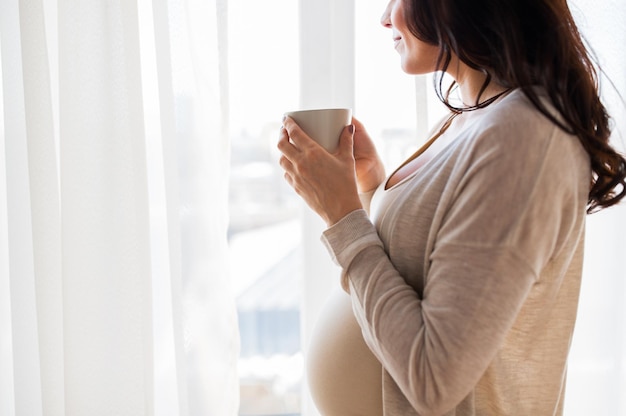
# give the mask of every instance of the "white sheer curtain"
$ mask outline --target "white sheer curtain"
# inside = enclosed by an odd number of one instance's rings
[[[226,262],[228,146],[227,139],[226,1],[202,0],[1,0],[0,5],[1,92],[0,143],[0,415],[235,415],[238,407],[236,364],[238,340],[234,303],[230,292]]]

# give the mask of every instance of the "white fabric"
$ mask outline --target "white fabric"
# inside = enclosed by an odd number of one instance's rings
[[[99,15],[101,29],[85,28],[101,36],[92,42],[106,46],[116,59],[109,64],[136,80],[110,88],[116,80],[93,77],[87,81],[101,86],[98,100],[123,94],[135,108],[142,107],[143,115],[133,114],[133,118],[143,119],[147,163],[141,161],[139,142],[125,143],[120,140],[106,140],[118,153],[100,155],[103,162],[124,156],[122,167],[131,175],[120,191],[148,186],[148,209],[145,195],[130,202],[122,199],[115,188],[113,198],[127,206],[137,203],[136,212],[149,213],[149,225],[140,217],[132,229],[120,231],[124,236],[146,242],[146,231],[150,235],[149,264],[140,248],[133,248],[136,272],[126,271],[139,286],[132,292],[142,292],[149,274],[152,291],[151,309],[139,298],[129,307],[138,319],[151,313],[153,324],[153,372],[134,370],[124,377],[152,377],[153,393],[146,393],[147,401],[154,401],[154,414],[185,415],[200,404],[188,390],[189,351],[205,348],[183,336],[192,329],[183,323],[183,304],[186,316],[194,315],[184,297],[191,286],[184,283],[183,252],[190,252],[181,235],[180,214],[187,205],[179,195],[179,166],[189,165],[177,155],[181,137],[195,137],[191,143],[215,146],[214,159],[227,160],[226,151],[207,132],[225,130],[227,100],[221,100],[218,111],[196,110],[196,120],[205,120],[192,136],[178,127],[189,112],[181,96],[181,80],[195,79],[195,86],[189,87],[199,102],[217,104],[221,93],[217,92],[218,64],[225,68],[226,59],[219,59],[215,39],[188,44],[183,32],[203,29],[211,32],[225,24],[226,0],[209,1],[147,0],[81,1],[55,0],[1,0],[0,5],[0,215],[0,415],[31,414],[61,415],[66,413],[66,398],[81,394],[67,390],[65,370],[82,371],[78,357],[66,361],[65,340],[77,332],[75,319],[69,334],[64,333],[66,313],[63,294],[69,293],[75,308],[77,276],[65,276],[64,259],[76,266],[78,256],[60,245],[76,245],[86,215],[61,222],[61,207],[69,204],[61,198],[71,192],[77,178],[61,187],[61,170],[66,178],[80,156],[58,153],[61,147],[67,149],[67,128],[80,128],[80,120],[72,120],[67,107],[61,110],[59,78],[78,86],[68,75],[66,66],[59,67],[59,50],[64,50],[65,66],[71,59],[83,59],[95,65],[82,71],[102,71],[84,51],[68,51],[63,42],[86,44],[91,41],[66,39],[71,34],[58,23],[77,25],[70,16]],[[624,311],[625,205],[590,217],[581,307],[570,362],[567,414],[626,414],[626,347],[626,317]],[[575,14],[608,73],[623,96],[626,89],[624,45],[626,5],[622,0],[608,0],[600,8],[593,0],[571,0]],[[220,329],[202,334],[214,353],[210,371],[204,367],[205,379],[226,380],[210,400],[216,406],[236,407],[233,362],[237,353],[233,307],[205,302],[203,316],[222,317]],[[214,191],[207,202],[214,202],[204,213],[215,220],[216,229],[224,226],[225,206],[220,205],[227,173],[222,164],[203,165],[217,175],[205,181],[205,188]],[[195,71],[183,73],[172,62],[181,47],[209,56],[206,73],[193,60]],[[140,32],[141,74],[137,75],[137,59],[124,63],[122,50],[137,40],[128,30]],[[204,283],[209,293],[226,293],[222,267]],[[109,336],[140,325],[120,321],[114,310],[106,328]],[[208,264],[221,264],[223,244],[218,238],[211,247],[211,257],[199,255]],[[617,99],[611,109],[622,132],[617,138],[624,144],[624,105]],[[141,128],[128,119],[110,127],[129,136]],[[137,341],[120,340],[148,361],[150,352]],[[130,168],[135,164],[125,157],[147,164],[148,181]],[[114,122],[123,110],[101,103],[108,113],[100,115]],[[83,166],[84,170],[113,169],[108,162],[98,166]],[[221,235],[205,226],[203,236]],[[378,13],[365,24],[377,27]],[[122,401],[98,386],[111,401]],[[93,388],[96,380],[80,387],[73,383],[73,388]],[[604,82],[602,91],[612,95],[610,84]],[[121,17],[126,13],[136,14],[135,6],[141,18]],[[118,289],[116,276],[108,293]],[[64,111],[64,126],[59,123],[59,112]],[[91,244],[104,236],[88,236]],[[121,213],[126,222],[131,216],[130,211]],[[144,104],[137,104],[138,87]],[[93,194],[84,203],[94,204]],[[343,18],[333,24],[346,26]],[[102,230],[111,218],[97,226]],[[101,209],[101,215],[116,215]],[[105,306],[83,305],[95,309]]]
[[[167,2],[140,0],[87,1],[81,0],[3,0],[0,6],[2,108],[0,146],[0,415],[236,415],[238,404],[236,362],[238,341],[234,303],[227,282],[226,255],[227,197],[227,123],[226,78],[218,76],[226,60],[225,26],[226,10],[222,1],[171,0]]]

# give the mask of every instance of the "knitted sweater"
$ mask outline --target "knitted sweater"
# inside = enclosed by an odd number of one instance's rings
[[[385,416],[434,415],[562,415],[568,352],[575,322],[582,269],[585,212],[591,177],[589,158],[577,138],[564,132],[532,106],[518,89],[488,107],[466,114],[460,128],[452,128],[444,134],[454,134],[456,138],[415,173],[387,190],[384,183],[371,195],[364,195],[364,209],[354,211],[326,230],[321,238],[342,270],[342,286],[350,293],[353,309],[367,345],[383,366],[383,403]]]

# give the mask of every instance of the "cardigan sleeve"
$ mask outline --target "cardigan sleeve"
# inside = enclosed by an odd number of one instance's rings
[[[380,239],[374,226],[369,219],[367,212],[362,209],[351,212],[327,230],[322,237],[322,241],[326,246],[334,262],[341,266],[351,264],[354,258],[364,250],[369,247],[383,247],[383,243]],[[341,282],[341,286],[346,292],[350,292],[347,273],[345,266],[342,271]]]
[[[370,211],[370,207],[372,198],[376,190],[376,189],[367,192],[359,193],[359,198],[363,208],[368,215],[369,215]]]

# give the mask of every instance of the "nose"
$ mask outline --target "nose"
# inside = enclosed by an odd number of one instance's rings
[[[390,0],[387,5],[381,17],[380,23],[386,28],[390,28],[392,27],[390,18],[393,0]]]

